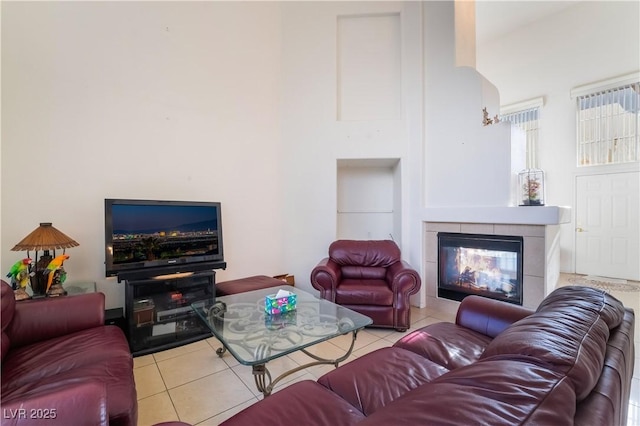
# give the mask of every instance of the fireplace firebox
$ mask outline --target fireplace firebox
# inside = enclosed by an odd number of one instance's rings
[[[516,236],[484,235],[474,234],[450,233],[438,232],[438,297],[459,301],[463,300],[467,295],[478,295],[521,305],[523,300],[523,238]]]

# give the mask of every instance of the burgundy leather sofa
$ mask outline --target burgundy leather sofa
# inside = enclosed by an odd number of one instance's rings
[[[345,364],[314,381],[302,381],[288,386],[230,418],[223,425],[278,425],[291,423],[309,425],[534,425],[605,425],[610,426],[625,425],[634,364],[634,312],[606,293],[592,288],[568,286],[558,289],[544,299],[535,313],[519,306],[471,295],[459,305],[455,323],[436,323],[410,333],[390,347],[379,349]]]
[[[16,302],[13,291],[3,280],[0,284],[1,290],[1,397],[2,425],[105,425],[132,426],[137,424],[137,407],[132,358],[126,338],[118,326],[104,326],[104,294],[100,293]]]
[[[418,273],[406,262],[402,260],[400,250],[392,240],[339,240],[332,243],[329,248],[329,257],[321,260],[311,273],[311,285],[320,292],[320,297],[370,317],[373,321],[373,326],[394,328],[400,331],[406,331],[410,326],[410,296],[420,291],[421,281]]]

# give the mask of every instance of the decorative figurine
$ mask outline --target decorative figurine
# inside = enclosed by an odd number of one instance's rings
[[[65,260],[69,259],[69,255],[64,254],[56,257],[49,263],[44,273],[44,274],[48,275],[46,291],[48,292],[51,287],[55,275],[57,271],[62,270],[62,267]],[[60,273],[60,278],[63,276],[66,278],[66,273]],[[61,279],[60,280],[60,283],[64,282],[64,279]]]
[[[490,125],[493,124],[493,121],[490,117],[489,119],[489,114],[486,107],[484,107],[483,110],[483,120],[482,122],[484,126]]]
[[[18,300],[26,299],[30,297],[25,289],[29,282],[30,274],[29,270],[32,260],[29,258],[24,258],[13,265],[6,277],[11,279],[11,284],[15,294],[15,298]]]

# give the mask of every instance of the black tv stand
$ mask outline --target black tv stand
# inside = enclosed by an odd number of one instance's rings
[[[117,276],[118,282],[135,280],[146,279],[163,275],[186,273],[192,272],[193,273],[218,269],[226,270],[227,263],[223,261],[212,262],[192,263],[188,265],[180,264],[171,265],[153,268],[148,268],[119,272]]]
[[[225,262],[218,262],[214,265],[210,263],[202,269],[196,267],[186,271],[177,265],[164,268],[119,274],[117,280],[126,282],[125,309],[129,345],[133,356],[144,355],[194,342],[211,336],[211,332],[200,320],[190,306],[194,302],[211,298],[215,295],[215,265],[217,270],[226,267]]]

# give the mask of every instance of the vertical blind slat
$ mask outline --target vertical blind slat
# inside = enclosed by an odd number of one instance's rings
[[[536,150],[537,152],[538,130],[538,121],[539,107],[537,107],[502,115],[500,118],[503,121],[508,121],[524,130],[526,137],[526,168],[538,168]]]
[[[626,163],[640,161],[640,137],[638,129],[640,98],[640,83],[628,85],[577,97],[577,162],[579,166]]]

